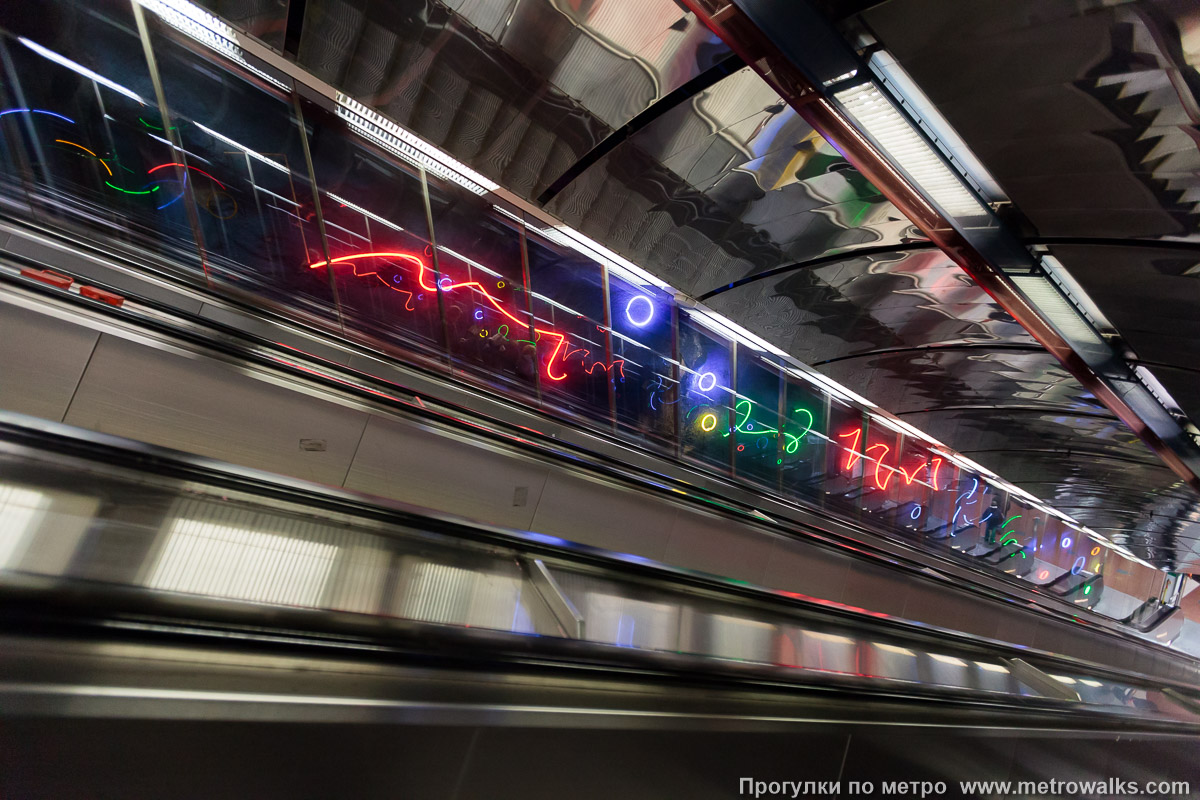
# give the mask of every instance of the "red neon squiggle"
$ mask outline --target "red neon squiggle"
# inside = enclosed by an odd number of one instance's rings
[[[591,375],[598,366],[611,376],[612,374],[611,370],[615,367],[623,380],[625,377],[623,370],[623,366],[625,362],[623,359],[615,359],[611,364],[605,364],[600,361],[595,361],[590,367],[585,370],[587,374]]]
[[[203,170],[192,166],[176,162],[171,162],[158,165],[148,170],[148,174],[151,174],[158,170],[169,167],[180,167],[195,171],[207,177],[219,185],[223,189],[227,189],[227,186],[210,174]]]
[[[880,475],[880,470],[883,466],[883,459],[890,450],[890,446],[881,443],[867,447],[866,452],[869,453],[878,448],[883,448],[885,453],[875,460],[876,465],[874,473],[874,481],[877,487],[881,490],[885,490],[893,474],[889,469],[885,479],[881,480]]]
[[[898,468],[903,475],[906,485],[911,485],[916,478],[922,468],[932,468],[932,473],[930,477],[932,486],[935,491],[940,491],[937,480],[938,472],[940,468],[942,461],[941,457],[936,457],[931,460],[927,460],[913,470],[911,474],[902,467]]]
[[[848,436],[854,436],[853,441],[848,449],[848,455],[847,462],[845,466],[845,470],[851,470],[861,457],[857,450],[863,430],[859,429],[848,433],[838,435],[838,438],[844,438]]]
[[[417,266],[418,270],[418,283],[424,290],[432,292],[437,291],[439,287],[426,284],[426,272],[430,269],[420,257],[405,253],[379,251],[338,257],[309,264],[310,269],[367,258],[388,258],[405,260]],[[450,283],[440,287],[442,291],[449,291],[459,288],[473,289],[484,297],[497,311],[517,325],[524,327],[527,323],[511,313],[477,281]],[[536,327],[534,331],[558,340],[546,364],[546,375],[550,380],[559,381],[566,379],[567,374],[555,375],[552,371],[555,359],[566,343],[566,335],[555,331]]]
[[[391,290],[406,295],[405,310],[415,311],[415,307],[410,307],[413,297],[413,293],[399,288],[386,280],[383,276],[379,275],[377,271],[360,273],[356,264],[351,264],[354,277],[365,277],[374,276],[384,285]]]

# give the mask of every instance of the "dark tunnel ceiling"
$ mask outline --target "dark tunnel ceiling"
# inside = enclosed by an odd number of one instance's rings
[[[747,67],[728,72],[729,49],[672,0],[307,0],[297,58],[317,76],[385,114],[531,202],[554,193],[546,210],[649,270],[712,307],[1145,558],[1161,565],[1200,570],[1200,511],[1196,496],[947,257],[927,247],[911,223]],[[1200,236],[1197,232],[1200,160],[1182,84],[1195,99],[1198,22],[1184,20],[1187,2],[1157,3],[1152,14],[1077,0],[893,0],[866,10],[862,19],[909,70],[1013,199],[1030,240],[1071,239],[1052,250],[1105,311],[1132,348],[1195,419],[1199,419]],[[259,0],[210,0],[209,7],[268,38],[280,39],[280,24]],[[1110,240],[1128,237],[1173,247],[1114,247]]]

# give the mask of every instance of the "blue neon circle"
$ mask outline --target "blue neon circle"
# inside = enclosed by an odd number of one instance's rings
[[[717,378],[713,372],[704,372],[699,375],[697,381],[697,388],[702,392],[710,391],[716,386]],[[703,386],[703,382],[706,377],[712,379],[708,387]]]
[[[636,295],[628,301],[625,311],[628,321],[636,327],[643,327],[649,323],[654,317],[654,306],[650,298],[644,295]],[[640,321],[635,318],[633,308],[635,303],[640,300],[646,303],[646,312],[644,317]]]
[[[1062,538],[1060,543],[1060,547],[1064,549],[1068,548],[1072,545],[1072,540],[1070,536],[1066,536]]]

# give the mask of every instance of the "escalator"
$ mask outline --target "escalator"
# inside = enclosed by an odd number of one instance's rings
[[[9,414],[0,427],[0,592],[4,594],[0,656],[0,719],[6,796],[48,795],[64,784],[50,767],[71,753],[74,786],[110,778],[119,796],[202,796],[227,780],[253,786],[255,769],[279,778],[255,796],[296,796],[298,775],[326,787],[363,785],[366,797],[403,784],[409,796],[515,797],[592,796],[735,796],[745,775],[769,781],[995,780],[1095,774],[1096,760],[1116,757],[1117,775],[1195,780],[1194,748],[1200,736],[1200,686],[1012,645],[534,534],[471,523],[442,514]],[[205,774],[178,772],[206,762]],[[120,752],[123,770],[107,761]]]

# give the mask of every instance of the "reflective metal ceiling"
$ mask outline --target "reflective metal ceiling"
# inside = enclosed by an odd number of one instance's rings
[[[905,217],[749,68],[730,68],[730,49],[671,0],[307,0],[296,58],[319,77],[363,101],[564,221],[1103,533],[1167,567],[1197,560],[1197,499],[1113,414],[1103,407],[962,271],[927,242]],[[1053,250],[1094,297],[1144,362],[1196,419],[1200,252],[1196,224],[1200,187],[1190,95],[1199,46],[1186,2],[1156,3],[1151,12],[1085,0],[893,0],[865,11],[864,18],[965,138],[1015,203],[1015,218],[1031,241],[1088,240]],[[264,20],[259,0],[211,0],[228,19],[252,19],[266,34],[280,30],[287,10]],[[1097,240],[1125,236],[1186,241],[1173,249],[1117,248]]]
[[[980,0],[896,0],[867,9],[858,20],[904,66],[1008,194],[1028,243],[1044,243],[1100,309],[1128,348],[1131,362],[1147,368],[1193,422],[1200,420],[1200,36],[1200,6],[1188,0],[1132,3],[1067,0],[1011,0],[1002,4]],[[1195,544],[1197,497],[1164,481],[1149,483],[1143,468],[1130,466],[1110,476],[1109,491],[1127,493],[1131,487],[1176,498],[1181,552]],[[1131,521],[1138,527],[1159,528],[1158,517]]]

